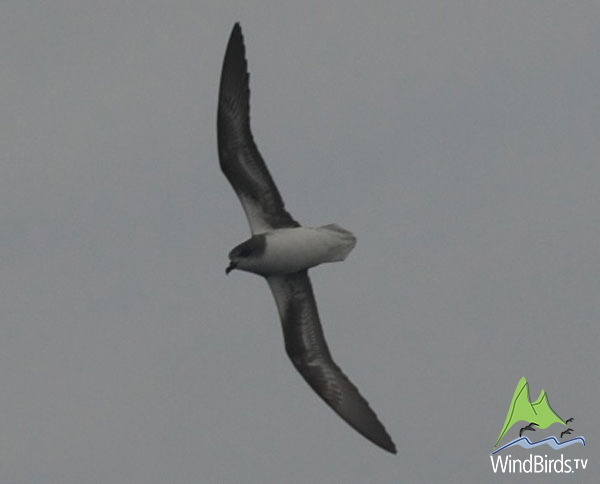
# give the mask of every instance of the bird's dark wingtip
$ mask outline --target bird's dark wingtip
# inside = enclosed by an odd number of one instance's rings
[[[397,454],[397,451],[395,443],[391,440],[391,438],[386,431],[384,439],[380,439],[374,440],[370,439],[374,443],[381,448],[386,451],[392,454]]]
[[[239,36],[239,37],[243,37],[241,26],[240,22],[238,21],[239,22],[235,22],[232,29],[230,37]]]
[[[233,27],[230,36],[227,50],[234,48],[233,45],[237,49],[241,48],[243,53],[243,57],[245,56],[244,47],[244,38],[241,27],[240,23],[236,22]]]

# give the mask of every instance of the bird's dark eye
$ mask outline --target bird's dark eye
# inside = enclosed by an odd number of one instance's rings
[[[246,241],[234,248],[231,252],[231,256],[240,258],[244,258],[248,257],[252,255],[254,251],[254,244],[252,239]]]
[[[240,247],[239,256],[244,257],[248,257],[252,252],[252,248],[248,245],[250,244],[245,244]]]

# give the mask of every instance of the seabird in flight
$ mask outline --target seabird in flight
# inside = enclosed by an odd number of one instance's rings
[[[519,435],[522,437],[524,431],[528,430],[535,431],[537,430],[532,426],[537,426],[539,427],[537,423],[531,422],[530,424],[520,429]]]
[[[392,453],[396,453],[396,447],[384,427],[366,401],[333,360],[324,337],[308,272],[309,268],[324,263],[344,260],[357,241],[352,233],[334,224],[314,228],[301,226],[286,210],[279,192],[254,142],[250,127],[249,104],[249,78],[243,37],[240,25],[236,22],[231,33],[223,63],[220,85],[217,122],[218,148],[221,169],[237,194],[247,217],[252,235],[249,239],[234,248],[229,254],[230,263],[225,273],[236,269],[253,273],[265,277],[273,293],[283,329],[286,352],[295,367],[310,386],[336,413],[358,432],[375,444]]]
[[[561,437],[562,439],[565,434],[570,435],[573,430],[574,429],[569,428],[568,429],[562,432],[561,433]]]

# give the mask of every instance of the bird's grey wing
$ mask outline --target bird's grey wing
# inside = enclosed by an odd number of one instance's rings
[[[236,23],[233,27],[224,58],[221,76],[217,120],[218,149],[221,168],[239,198],[245,212],[253,235],[276,228],[295,227],[300,226],[285,209],[281,196],[254,142],[250,127],[249,102],[250,92],[244,43],[240,24]]]
[[[305,270],[297,273],[281,276],[268,276],[267,280],[275,298],[283,328],[286,352],[296,368],[311,387],[336,413],[357,431],[375,444],[392,453],[396,453],[396,447],[384,427],[370,407],[368,403],[332,359],[324,337],[308,272]]]

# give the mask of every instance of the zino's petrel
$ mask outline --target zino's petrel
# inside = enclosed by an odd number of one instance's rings
[[[274,296],[283,328],[286,351],[294,366],[313,389],[334,411],[363,436],[387,451],[396,453],[395,445],[379,420],[366,401],[333,360],[324,337],[307,269],[323,263],[344,260],[355,245],[356,239],[352,233],[334,224],[315,228],[303,227],[287,212],[279,192],[254,142],[250,127],[249,106],[249,77],[241,26],[235,23],[230,37],[223,64],[220,85],[217,126],[220,166],[240,200],[250,226],[252,237],[234,248],[229,254],[230,263],[225,273],[238,269],[265,277]]]

